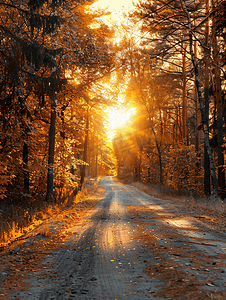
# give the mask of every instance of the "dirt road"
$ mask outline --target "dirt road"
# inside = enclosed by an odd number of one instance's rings
[[[71,228],[72,235],[64,240],[64,246],[62,250],[49,253],[43,264],[44,271],[40,266],[29,277],[25,279],[30,285],[29,289],[5,294],[0,292],[0,299],[41,300],[48,299],[57,300],[71,299],[82,300],[109,299],[126,300],[151,298],[152,299],[226,299],[226,233],[214,230],[209,223],[203,223],[204,217],[199,215],[195,212],[188,214],[185,207],[178,205],[170,201],[153,198],[129,186],[123,185],[114,181],[109,177],[104,177],[100,183],[106,188],[105,196],[99,202],[97,206],[86,218],[86,222]]]

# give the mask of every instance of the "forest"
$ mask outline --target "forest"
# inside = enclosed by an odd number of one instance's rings
[[[1,17],[0,22],[1,43],[0,66],[0,215],[4,217],[0,227],[0,232],[13,225],[9,222],[15,214],[21,214],[23,221],[31,222],[31,211],[49,203],[61,203],[63,198],[78,192],[87,179],[108,175],[114,175],[123,180],[165,186],[175,191],[185,191],[193,195],[225,199],[226,195],[225,177],[226,99],[225,81],[226,51],[226,0],[142,0],[134,3],[133,9],[125,15],[123,25],[118,21],[108,22],[109,10],[93,7],[94,1],[52,0],[3,0],[0,4]],[[112,113],[122,111],[122,118],[126,119],[126,113],[131,112],[127,122],[120,122],[118,115]],[[113,120],[109,123],[111,111]],[[110,137],[109,129],[114,133]]]

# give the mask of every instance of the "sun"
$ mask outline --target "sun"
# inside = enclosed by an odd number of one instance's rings
[[[116,1],[108,0],[99,0],[95,3],[100,7],[104,8],[108,8],[111,12],[115,11],[119,11],[123,8],[124,8],[128,9],[132,7],[133,3],[133,0],[114,0]]]
[[[108,0],[98,0],[91,5],[94,10],[100,8],[105,9],[110,13],[100,19],[105,22],[109,26],[115,26],[117,23],[117,30],[115,31],[115,35],[114,40],[118,42],[124,37],[125,30],[121,30],[122,28],[121,24],[125,25],[129,21],[125,17],[126,13],[133,9],[138,0],[114,0],[116,1]],[[136,112],[135,107],[125,107],[121,96],[119,96],[119,105],[113,107],[109,107],[105,109],[106,115],[106,119],[105,126],[109,142],[113,142],[112,141],[115,135],[117,129],[125,126],[129,126],[129,124],[134,116]]]
[[[125,22],[125,18],[123,16],[124,13],[128,13],[134,6],[134,3],[138,2],[136,1],[138,0],[114,0],[116,1],[108,0],[98,0],[92,4],[90,8],[97,9],[102,9],[107,11],[111,14],[100,18],[109,26],[113,26],[115,22],[123,23]]]
[[[116,131],[116,130],[125,126],[129,126],[129,124],[132,120],[136,112],[136,111],[135,107],[126,108],[119,106],[115,107],[110,107],[106,109],[107,116],[107,120],[106,124],[107,134],[110,141],[114,138]]]

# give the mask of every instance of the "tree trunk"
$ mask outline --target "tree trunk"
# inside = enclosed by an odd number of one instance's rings
[[[209,53],[208,49],[209,29],[209,19],[206,20],[205,31],[205,49],[204,53],[205,57],[204,56],[205,64],[205,84],[204,91],[205,107],[205,111],[206,119],[208,130],[209,132]],[[204,146],[204,194],[208,197],[209,197],[211,193],[210,174],[210,167],[208,155],[207,150],[205,144]],[[209,0],[206,0],[206,15],[208,15],[209,11]]]
[[[87,155],[88,143],[89,133],[88,135],[89,131],[89,107],[87,107],[86,125],[85,132],[84,148],[83,153],[83,160],[86,164],[87,160]],[[84,182],[86,166],[85,164],[81,166],[81,171],[80,186],[82,186]]]
[[[57,96],[55,93],[55,97],[54,99],[50,99],[52,100],[51,107],[51,117],[49,135],[49,144],[48,161],[48,165],[47,184],[47,190],[46,199],[47,201],[52,200],[53,200],[53,170],[54,160],[55,140],[55,134],[56,122],[57,102]]]
[[[159,172],[160,170],[159,176],[160,180],[160,184],[163,184],[163,168],[162,163],[161,150],[160,146],[157,140],[156,134],[152,126],[152,130],[154,134],[156,146],[158,154],[159,162],[159,169],[160,167]]]
[[[213,157],[212,152],[210,147],[209,134],[207,123],[206,115],[205,112],[204,101],[202,97],[201,89],[199,79],[199,73],[195,55],[194,56],[193,47],[193,33],[191,27],[191,20],[190,15],[183,0],[179,0],[181,1],[181,6],[183,10],[187,16],[188,20],[189,39],[190,47],[190,53],[196,76],[196,86],[198,94],[199,103],[200,103],[201,118],[203,127],[205,144],[209,159],[210,165],[211,175],[213,187],[213,193],[215,197],[218,197],[218,184],[216,174]]]
[[[95,156],[95,177],[99,176],[98,175],[98,153],[96,153]]]
[[[219,65],[218,67],[219,59],[219,48],[218,48],[216,35],[215,24],[214,19],[213,22],[213,57],[214,65],[215,83],[215,87],[214,96],[216,104],[217,110],[217,137],[218,159],[218,182],[220,193],[224,193],[225,187],[225,181],[224,160],[224,156],[222,147],[223,143],[223,117],[222,113],[223,107],[222,103],[221,86],[221,82],[220,78],[221,72]],[[212,4],[213,10],[215,7],[215,2],[216,1],[212,0]]]
[[[23,192],[29,194],[29,179],[28,162],[28,145],[26,141],[24,141],[23,150],[23,167],[24,183]]]
[[[187,98],[186,81],[186,75],[185,71],[186,65],[186,52],[184,48],[182,51],[182,67],[183,85],[183,96],[182,111],[182,115],[183,133],[183,139],[187,146],[189,144],[188,135],[188,129],[187,118],[188,120],[187,111]]]
[[[160,171],[160,184],[163,184],[163,173],[162,160],[161,153],[159,150],[159,157]]]
[[[139,167],[138,176],[138,180],[141,181],[141,172],[142,158],[142,150],[140,147],[139,156]]]
[[[94,148],[96,148],[94,152],[95,154],[95,177],[99,176],[98,175],[98,154],[99,156],[98,151],[98,142],[99,144],[98,138],[98,134],[96,137],[96,147]]]
[[[195,85],[195,150],[197,154],[197,156],[199,156],[198,151],[199,153],[199,132],[198,127],[200,124],[199,111],[198,102],[198,98],[196,84]],[[194,50],[195,58],[197,55],[197,43],[195,40],[194,45]],[[199,168],[199,164],[197,162],[197,168]]]

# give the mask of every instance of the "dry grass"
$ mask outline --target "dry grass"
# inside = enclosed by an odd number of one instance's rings
[[[226,202],[222,201],[219,197],[217,200],[212,197],[209,198],[205,197],[194,197],[187,192],[181,193],[183,194],[179,196],[175,196],[174,192],[170,189],[167,187],[148,184],[144,184],[140,182],[133,182],[129,184],[144,192],[145,193],[154,197],[158,197],[164,199],[171,200],[179,202],[183,202],[192,206],[201,207],[199,208],[205,209],[209,211],[212,211],[223,214],[226,213]]]
[[[171,299],[190,299],[194,300],[209,299],[225,299],[225,291],[209,291],[205,289],[206,285],[211,284],[216,278],[220,272],[220,267],[222,267],[222,262],[215,264],[211,264],[212,259],[209,254],[199,251],[198,248],[191,248],[190,243],[210,246],[205,239],[197,237],[194,241],[189,241],[185,243],[186,236],[184,236],[183,243],[171,243],[171,241],[178,240],[178,233],[170,230],[166,225],[163,231],[157,224],[151,223],[155,227],[154,230],[150,230],[150,227],[145,227],[149,223],[144,219],[153,220],[159,219],[158,210],[154,210],[146,206],[127,206],[128,212],[133,218],[133,223],[141,226],[137,226],[137,234],[133,237],[138,241],[142,241],[148,251],[150,258],[145,273],[150,276],[151,280],[160,279],[163,283],[158,286],[160,290],[153,293],[155,297],[167,297]],[[187,259],[190,263],[186,264],[174,258],[178,257],[182,257],[185,263]],[[226,255],[218,253],[216,256],[224,260]],[[176,213],[170,217],[176,218],[181,217],[181,214]],[[206,264],[211,272],[206,275]],[[193,270],[199,271],[199,273],[194,276]],[[159,237],[167,242],[162,244]],[[198,232],[203,229],[197,228]],[[180,239],[182,236],[180,233]]]
[[[162,187],[158,188],[158,186],[151,185],[147,185],[139,182],[133,182],[129,184],[133,186],[139,190],[151,196],[165,200],[172,201],[183,209],[186,209],[186,212],[192,215],[194,215],[211,228],[225,232],[226,230],[226,201],[224,202],[220,199],[209,198],[199,197],[194,197],[187,195],[179,196],[175,197],[175,196],[167,192],[167,187]]]
[[[11,214],[10,219],[4,219],[1,215],[0,222],[0,249],[4,249],[7,245],[23,237],[36,228],[39,228],[39,234],[46,236],[50,236],[51,234],[49,230],[48,221],[49,219],[57,216],[64,217],[64,212],[68,207],[76,205],[86,200],[90,195],[94,194],[97,189],[99,185],[100,178],[95,179],[89,178],[85,180],[83,188],[75,194],[71,191],[64,190],[61,194],[61,198],[55,203],[39,203],[37,206],[22,213],[17,213],[13,207],[13,214]]]

